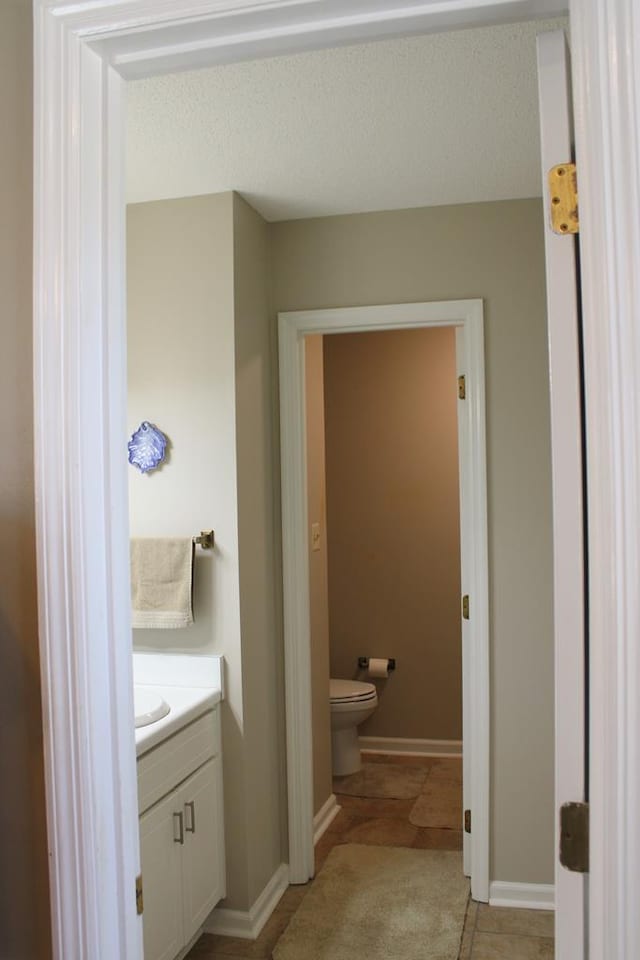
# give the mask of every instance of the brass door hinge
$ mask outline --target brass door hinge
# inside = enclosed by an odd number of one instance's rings
[[[142,875],[137,875],[135,883],[135,889],[136,903],[137,915],[142,915],[144,906],[143,901]]]
[[[567,869],[574,872],[587,873],[589,869],[589,804],[573,802],[563,804],[560,810],[560,862]]]
[[[466,399],[466,377],[463,375],[458,377],[458,395],[459,399]]]
[[[472,810],[468,809],[464,811],[464,828],[466,833],[471,833],[471,811]]]
[[[553,231],[559,234],[575,234],[579,232],[578,194],[577,189],[577,175],[575,163],[563,163],[552,168],[548,174],[548,181],[550,201],[550,212],[551,224]]]
[[[464,595],[462,598],[462,615],[465,620],[469,620],[469,595]]]

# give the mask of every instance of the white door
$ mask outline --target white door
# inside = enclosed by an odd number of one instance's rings
[[[564,803],[586,801],[585,750],[585,589],[582,416],[580,343],[576,261],[576,235],[554,232],[550,224],[551,194],[548,178],[548,170],[573,160],[573,137],[569,55],[563,30],[538,36],[538,62],[545,235],[549,348],[550,360],[554,560],[555,696],[555,761],[556,855],[555,880],[556,916],[556,960],[582,960],[585,956],[585,875],[569,871],[559,863],[559,810]]]

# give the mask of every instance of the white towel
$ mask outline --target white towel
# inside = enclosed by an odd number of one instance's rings
[[[131,576],[132,624],[133,628],[164,629],[183,628],[193,623],[192,602],[193,560],[193,542],[191,538],[166,538],[158,539],[134,538],[131,542]]]

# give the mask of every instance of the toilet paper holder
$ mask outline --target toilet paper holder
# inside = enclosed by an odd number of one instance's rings
[[[367,669],[369,665],[369,657],[358,657],[358,669]],[[388,658],[387,663],[387,669],[391,671],[395,670],[396,666],[396,662],[395,658]]]

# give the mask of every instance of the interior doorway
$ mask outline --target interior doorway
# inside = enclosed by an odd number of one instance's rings
[[[309,577],[306,470],[304,339],[307,335],[446,326],[455,326],[457,375],[459,379],[458,436],[460,509],[461,593],[473,607],[473,616],[462,618],[464,785],[463,808],[473,811],[474,830],[464,835],[464,872],[471,877],[472,897],[483,902],[489,900],[489,672],[486,477],[483,310],[481,299],[281,313],[279,317],[285,650],[285,677],[287,712],[288,813],[290,882],[305,884],[314,873]]]

